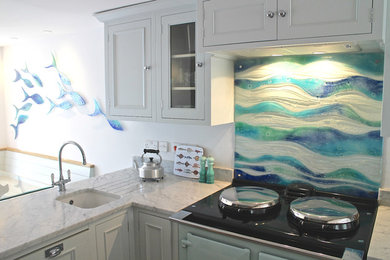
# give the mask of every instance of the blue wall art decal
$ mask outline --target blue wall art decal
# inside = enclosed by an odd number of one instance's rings
[[[92,117],[100,115],[103,115],[112,128],[116,130],[122,131],[123,129],[119,121],[117,120],[112,120],[107,118],[106,114],[102,112],[102,109],[101,109],[99,104],[96,99],[94,99],[95,109],[93,113],[88,115]]]
[[[24,70],[23,68],[19,70],[15,69],[15,78],[13,82],[16,84],[22,83],[21,89],[23,94],[20,104],[12,104],[16,110],[15,119],[16,123],[10,125],[14,130],[15,134],[14,138],[17,139],[19,132],[19,126],[27,121],[29,115],[20,115],[20,113],[26,114],[35,105],[49,104],[48,110],[47,114],[51,114],[55,109],[68,110],[72,109],[75,106],[84,106],[87,102],[81,95],[72,89],[72,85],[70,79],[62,72],[58,68],[54,54],[52,54],[52,63],[48,66],[44,67],[47,71],[45,75],[38,76],[36,73],[30,72],[26,63]],[[103,115],[111,127],[116,130],[123,131],[123,128],[118,120],[109,120],[104,113],[95,98],[94,100],[95,110],[93,113],[86,113],[87,115],[92,116]],[[43,83],[42,79],[47,75],[55,72],[56,78],[57,76],[56,84],[52,84],[52,82],[47,82]],[[50,89],[54,86],[58,91],[58,95],[54,97],[49,97],[53,91]],[[48,102],[46,103],[42,96],[45,92],[44,96]],[[37,86],[40,87],[39,90],[34,88]]]
[[[256,58],[235,61],[235,178],[240,178],[283,185],[298,182],[311,184],[320,190],[364,197],[376,198],[381,180],[383,140],[380,134],[383,81],[383,53],[361,53],[355,54],[310,55]]]

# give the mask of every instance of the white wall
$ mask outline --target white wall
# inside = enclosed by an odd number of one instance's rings
[[[3,66],[3,49],[4,48],[0,47],[0,148],[5,147],[7,143],[7,140],[5,132],[6,122],[5,113],[4,108],[5,110],[5,102],[4,85]]]
[[[205,148],[206,153],[215,157],[216,166],[233,168],[234,128],[233,124],[213,127],[135,122],[120,121],[124,128],[123,132],[113,130],[108,124],[103,117],[88,117],[85,113],[92,113],[94,108],[93,97],[97,99],[104,107],[104,61],[103,26],[85,33],[48,37],[4,48],[5,84],[5,112],[9,120],[0,126],[6,128],[7,146],[30,151],[56,156],[62,143],[68,140],[74,140],[82,146],[86,153],[87,161],[96,165],[96,173],[102,174],[132,166],[132,155],[141,155],[145,140],[157,140],[200,145]],[[29,117],[25,124],[20,126],[18,139],[14,140],[14,131],[9,125],[14,122],[15,110],[12,105],[21,104],[20,89],[23,83],[14,83],[15,75],[14,69],[22,69],[27,63],[31,72],[44,72],[43,67],[51,64],[51,51],[56,55],[58,68],[69,77],[72,82],[73,90],[81,94],[87,101],[87,107],[80,109],[73,108],[67,112],[56,108],[52,113],[47,114],[49,104],[33,106],[28,113]],[[63,150],[63,157],[80,161],[80,153],[70,145]],[[174,153],[162,153],[163,158],[173,160]],[[31,95],[34,89],[26,89]],[[47,88],[54,86],[43,86]]]

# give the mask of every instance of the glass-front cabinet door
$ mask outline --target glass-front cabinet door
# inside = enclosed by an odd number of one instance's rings
[[[203,59],[199,57],[196,51],[196,33],[195,22],[196,16],[195,12],[186,12],[162,17],[162,58],[162,73],[161,77],[162,81],[161,96],[161,118],[166,119],[189,119],[195,120],[204,119],[204,95],[203,80],[204,70]]]

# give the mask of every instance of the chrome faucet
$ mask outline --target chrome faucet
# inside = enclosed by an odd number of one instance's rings
[[[72,144],[78,147],[82,155],[83,161],[83,165],[87,165],[86,164],[85,154],[81,146],[77,143],[73,141],[68,141],[62,145],[59,151],[59,179],[56,183],[54,180],[54,173],[51,174],[51,179],[53,188],[55,185],[59,186],[59,191],[66,191],[65,184],[71,181],[71,173],[69,169],[67,171],[68,175],[68,179],[64,179],[62,171],[62,151],[65,146],[69,144]]]

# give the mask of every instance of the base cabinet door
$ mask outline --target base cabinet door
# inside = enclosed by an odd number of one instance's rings
[[[91,251],[90,239],[89,230],[87,230],[69,237],[55,243],[49,245],[43,248],[17,259],[20,260],[40,260],[45,259],[68,260],[85,260],[93,258],[90,253]]]
[[[171,228],[170,221],[167,219],[148,214],[141,212],[138,213],[139,243],[139,254],[140,260],[172,260],[171,239]]]
[[[129,241],[128,222],[128,218],[126,213],[107,220],[96,225],[95,230],[96,235],[97,257],[98,260],[129,260]]]
[[[207,260],[205,259],[232,260],[250,260],[250,250],[246,248],[241,248],[209,239],[187,233],[187,239],[181,241],[182,247],[186,248],[187,254],[187,260],[195,260],[200,259]]]

